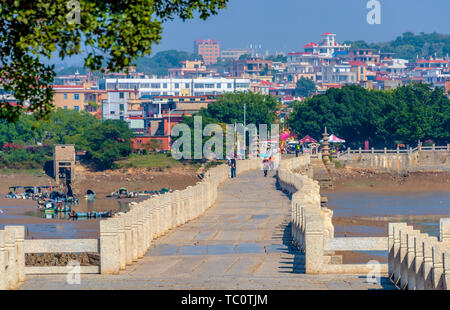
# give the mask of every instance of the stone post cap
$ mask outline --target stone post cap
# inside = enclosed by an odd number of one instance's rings
[[[6,231],[13,231],[15,235],[15,238],[20,240],[24,240],[25,238],[25,227],[21,225],[8,225],[4,227]]]
[[[4,230],[0,230],[0,250],[4,250],[5,240],[5,232]]]
[[[116,218],[111,218],[109,219],[100,221],[100,234],[113,234],[117,233],[118,229],[118,222]]]
[[[6,230],[5,228],[4,233],[4,241],[5,247],[12,246],[16,245],[15,244],[15,234],[14,230]]]

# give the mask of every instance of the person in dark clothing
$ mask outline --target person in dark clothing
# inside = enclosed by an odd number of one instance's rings
[[[231,160],[231,178],[237,177],[236,176],[236,160],[237,159],[233,158]]]
[[[295,154],[296,152],[296,157],[300,156],[299,155],[300,149],[300,145],[297,145],[296,147]]]
[[[266,157],[263,161],[263,165],[264,177],[267,177],[267,175],[269,168],[270,162]]]

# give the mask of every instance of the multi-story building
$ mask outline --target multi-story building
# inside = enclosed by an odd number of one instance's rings
[[[213,76],[217,75],[216,71],[209,70],[203,65],[202,61],[191,61],[187,60],[185,61],[181,61],[182,67],[180,68],[169,68],[168,70],[170,78],[195,78]]]
[[[332,83],[349,84],[357,82],[357,74],[351,70],[352,66],[348,64],[333,64],[335,65],[323,66],[322,68],[321,83]]]
[[[348,51],[351,45],[340,44],[335,41],[336,34],[331,33],[327,32],[321,35],[323,37],[319,44],[314,42],[309,43],[303,46],[305,53],[322,56],[333,56],[334,52],[343,51]]]
[[[213,39],[209,40],[203,40],[197,39],[199,40],[194,41],[194,53],[202,56],[205,64],[206,65],[217,63],[217,60],[220,56],[220,45],[218,41]]]
[[[348,57],[350,62],[351,61],[358,61],[366,63],[368,65],[375,65],[379,63],[380,63],[380,54],[378,53],[373,49],[350,49]]]
[[[272,68],[272,61],[255,58],[250,58],[248,59],[236,60],[231,62],[230,67],[230,71],[231,75],[235,77],[254,76],[259,76],[266,75]]]
[[[106,94],[105,90],[101,90],[94,86],[90,83],[85,83],[82,85],[52,85],[53,91],[53,103],[56,108],[71,109],[79,111],[95,112],[99,110],[101,106],[102,100]]]

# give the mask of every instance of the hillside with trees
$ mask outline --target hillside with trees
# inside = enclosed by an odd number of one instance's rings
[[[136,65],[137,71],[142,72],[149,75],[166,76],[169,68],[177,68],[181,67],[180,61],[187,60],[202,60],[202,56],[190,53],[183,51],[171,50],[166,51],[162,51],[157,53],[151,57],[141,57],[136,61]]]
[[[415,145],[419,139],[423,140],[430,139],[439,144],[446,144],[450,142],[450,101],[443,93],[441,88],[432,89],[428,84],[413,84],[388,91],[368,90],[356,85],[346,86],[340,89],[330,88],[325,94],[317,95],[302,102],[296,102],[288,122],[290,127],[301,136],[308,134],[316,138],[320,138],[325,126],[332,133],[346,140],[348,145],[352,147],[362,147],[365,140],[369,140],[371,146],[378,147],[390,147],[400,143]]]
[[[450,54],[450,35],[446,34],[440,34],[435,32],[429,34],[421,33],[417,35],[411,32],[406,32],[392,41],[379,43],[368,43],[362,40],[354,41],[345,41],[344,44],[351,44],[351,48],[369,48],[386,52],[395,53],[394,58],[406,59],[411,61],[417,58],[434,56],[439,57],[443,57]]]
[[[114,120],[101,121],[87,113],[70,110],[57,109],[51,112],[49,122],[37,122],[35,117],[31,115],[22,115],[16,123],[9,123],[0,119],[0,168],[11,168],[15,169],[28,168],[42,168],[45,162],[52,159],[54,144],[75,144],[76,150],[86,150],[84,161],[88,166],[98,170],[113,168],[114,161],[129,155],[132,151],[131,144],[132,132],[124,121]]]

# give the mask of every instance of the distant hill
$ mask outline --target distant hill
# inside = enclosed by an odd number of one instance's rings
[[[406,32],[392,41],[379,43],[368,43],[362,40],[354,41],[345,41],[344,44],[351,44],[351,48],[370,48],[378,50],[382,52],[388,52],[395,53],[395,58],[407,59],[408,60],[413,60],[419,57],[427,57],[432,56],[443,57],[450,54],[450,35],[446,34],[440,34],[435,32],[429,34],[421,33],[417,35],[411,32]]]
[[[187,60],[199,60],[203,58],[198,55],[183,51],[171,50],[159,52],[151,57],[145,57],[139,58],[136,62],[136,68],[138,72],[143,72],[146,74],[151,75],[164,76],[168,74],[168,68],[181,67],[180,61]]]

